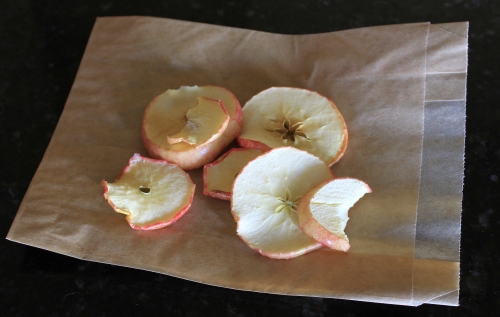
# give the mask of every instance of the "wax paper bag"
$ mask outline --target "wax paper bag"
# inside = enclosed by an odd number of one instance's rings
[[[467,58],[467,45],[468,23],[448,23],[430,26],[426,64],[426,92],[424,114],[424,130],[421,181],[418,208],[416,235],[414,271],[414,304],[425,302],[435,293],[435,298],[429,302],[439,304],[458,305],[458,288],[460,248],[460,228],[465,136],[465,113]],[[440,270],[441,274],[435,274]]]
[[[288,295],[317,296],[407,305],[417,305],[427,302],[450,305],[458,304],[458,275],[464,124],[467,24],[459,23],[437,26],[424,23],[383,26],[312,35],[284,35],[149,17],[98,18],[93,30],[72,89],[51,142],[27,192],[9,233],[8,239],[77,258],[152,271],[203,283],[235,289]],[[360,178],[374,189],[349,211],[350,220],[346,229],[352,246],[348,254],[323,249],[289,260],[274,260],[261,256],[246,246],[236,234],[236,224],[231,215],[229,202],[202,195],[203,182],[201,169],[188,172],[198,187],[191,208],[178,222],[161,230],[143,231],[131,229],[121,215],[113,211],[102,196],[101,179],[113,181],[134,153],[147,155],[141,142],[140,129],[144,109],[153,98],[167,89],[176,89],[183,85],[217,85],[229,88],[243,104],[256,93],[273,86],[301,87],[316,91],[332,99],[343,115],[349,131],[349,144],[344,157],[332,167],[336,175]]]

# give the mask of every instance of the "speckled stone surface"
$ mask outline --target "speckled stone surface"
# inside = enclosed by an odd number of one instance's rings
[[[87,1],[20,0],[3,2],[0,12],[0,122],[1,126],[0,233],[4,238],[49,142],[70,90],[95,19],[99,16],[147,15],[288,34],[303,34],[334,31],[359,27],[427,21],[434,23],[469,21],[469,64],[467,86],[467,125],[465,179],[462,221],[460,307],[424,306],[414,308],[331,299],[291,297],[236,291],[199,284],[148,272],[82,261],[4,240],[0,241],[0,310],[2,316],[145,316],[150,315],[187,316],[494,316],[500,309],[500,237],[500,87],[500,40],[500,2],[489,0],[419,1],[411,0],[337,1],[333,0],[285,1],[208,1],[192,0],[136,1]]]

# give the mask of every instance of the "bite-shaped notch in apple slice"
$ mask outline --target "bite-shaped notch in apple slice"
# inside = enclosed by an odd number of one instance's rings
[[[237,139],[239,144],[243,147],[254,148],[264,151],[281,146],[292,146],[306,151],[319,157],[329,166],[338,161],[344,154],[348,138],[347,129],[342,115],[331,100],[315,92],[304,89],[284,87],[274,87],[257,94],[248,101],[243,108],[244,121],[241,135]]]
[[[233,148],[215,161],[204,166],[203,178],[204,182],[204,194],[216,198],[224,200],[230,200],[232,187],[234,180],[244,166],[253,159],[262,154],[262,152],[258,150],[246,148]]]
[[[350,247],[349,241],[344,231],[348,220],[348,210],[360,199],[367,193],[372,193],[371,188],[365,183],[357,179],[349,178],[339,178],[327,181],[319,185],[306,193],[298,205],[297,212],[299,220],[300,226],[305,233],[324,245],[336,250],[347,252]]]
[[[232,213],[237,225],[237,233],[248,246],[261,254],[271,258],[282,259],[292,258],[321,247],[322,245],[307,235],[300,229],[296,210],[298,201],[312,188],[325,181],[334,178],[333,174],[327,165],[320,159],[304,151],[289,147],[282,147],[270,151],[259,156],[247,164],[236,178],[233,185],[231,200]]]
[[[189,87],[183,86],[178,89],[170,89],[153,99],[145,110],[142,125],[142,139],[144,146],[151,157],[175,163],[185,170],[189,170],[201,167],[217,158],[222,151],[240,134],[242,125],[242,112],[240,104],[236,97],[226,88],[215,86]],[[230,118],[226,125],[220,114],[221,104]],[[213,114],[206,109],[216,107],[217,119],[211,120]],[[201,122],[204,126],[208,125],[211,132],[204,131],[201,127]],[[216,105],[208,99],[221,101]],[[196,137],[188,136],[192,131]],[[199,127],[195,122],[200,123]],[[209,107],[205,107],[207,103]]]
[[[175,144],[180,142],[184,142],[188,144],[200,146],[213,140],[220,136],[226,129],[230,119],[230,117],[225,107],[221,101],[203,97],[198,97],[198,106],[188,110],[185,116],[186,123],[183,129],[179,132],[171,136],[167,136],[167,140],[169,144]]]
[[[131,227],[135,229],[146,230],[158,229],[171,224],[180,218],[190,207],[194,196],[195,186],[188,174],[175,164],[143,157],[136,153],[129,161],[122,173],[112,184],[102,180],[105,198],[115,211],[126,215],[126,219]]]

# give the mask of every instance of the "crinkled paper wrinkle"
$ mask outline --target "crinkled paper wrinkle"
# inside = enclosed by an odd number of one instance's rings
[[[445,305],[456,305],[458,300],[458,264],[460,225],[466,67],[467,23],[436,25],[421,23],[373,27],[312,35],[283,35],[157,18],[139,17],[97,18],[73,86],[53,137],[20,207],[7,238],[14,241],[82,259],[152,271],[202,283],[235,289],[288,295],[328,297],[413,306],[428,302]],[[350,210],[346,231],[352,245],[348,254],[321,249],[291,260],[272,260],[253,252],[236,234],[236,224],[230,213],[230,203],[202,195],[203,183],[201,169],[189,172],[197,188],[191,209],[172,226],[149,232],[130,229],[122,214],[115,213],[102,196],[101,180],[114,181],[134,153],[146,155],[140,136],[142,115],[149,102],[167,89],[176,89],[183,85],[217,85],[229,88],[243,104],[256,93],[273,86],[306,87],[331,98],[343,115],[349,130],[349,143],[345,155],[333,168],[336,175],[355,177],[367,182],[373,190]]]

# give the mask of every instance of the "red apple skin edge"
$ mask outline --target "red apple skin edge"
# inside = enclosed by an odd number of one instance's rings
[[[284,253],[269,253],[254,249],[256,251],[262,255],[268,257],[272,259],[281,259],[286,260],[300,256],[315,250],[322,248],[324,246],[320,243],[317,243],[309,248],[302,250],[298,252]]]
[[[227,192],[221,191],[215,191],[209,192],[204,190],[204,192],[203,193],[208,196],[222,200],[230,201],[231,194]]]
[[[236,105],[235,114],[233,118],[231,118],[226,130],[216,139],[201,146],[185,151],[164,150],[157,145],[153,143],[147,138],[144,126],[144,121],[143,119],[141,130],[142,141],[145,148],[150,156],[156,159],[163,160],[177,164],[184,170],[192,170],[203,166],[208,163],[212,162],[220,153],[226,147],[241,133],[243,116],[241,105],[235,96],[231,93]],[[145,110],[147,112],[151,104],[155,103],[156,97]],[[222,87],[218,87],[227,90],[230,94],[230,91]]]
[[[341,159],[345,152],[347,147],[348,139],[348,132],[346,124],[344,119],[340,112],[332,100],[319,93],[315,92],[319,95],[327,99],[330,103],[332,107],[342,120],[343,125],[344,137],[343,143],[339,152],[336,157],[332,158],[330,162],[325,163],[330,167]],[[259,150],[265,152],[271,149],[269,146],[259,141],[241,138],[238,137],[237,140],[238,144],[242,147],[251,148]],[[290,87],[282,87],[285,88],[292,88]],[[292,89],[297,89],[296,87]],[[309,91],[311,90],[303,89]]]
[[[335,235],[323,227],[318,221],[313,218],[309,208],[311,200],[318,190],[322,188],[326,184],[333,180],[328,180],[319,185],[304,195],[302,199],[301,199],[297,208],[297,212],[299,219],[300,228],[307,234],[323,245],[335,250],[346,252],[350,249],[350,245],[348,241]],[[371,188],[367,185],[368,194],[372,192]],[[345,178],[336,178],[339,179],[347,179]]]
[[[104,193],[103,195],[109,204],[116,212],[121,213],[126,215],[126,219],[128,223],[133,229],[140,230],[154,230],[162,228],[167,226],[175,222],[184,215],[191,206],[193,200],[196,187],[196,184],[193,183],[190,177],[189,178],[190,182],[192,183],[194,187],[189,200],[189,204],[179,211],[174,218],[168,221],[164,222],[160,222],[144,226],[138,226],[131,223],[131,218],[129,213],[117,207],[110,199],[108,195],[109,190],[106,181],[102,179],[101,184],[104,188]],[[142,159],[147,161],[154,162],[160,162],[170,164],[174,164],[163,160],[157,160],[144,157],[141,156]],[[121,173],[115,180],[115,182],[119,180],[123,175],[130,168],[130,164],[128,164]],[[184,173],[189,176],[185,171]]]
[[[319,249],[324,246],[323,244],[318,242],[317,244],[306,249],[298,252],[284,253],[268,253],[260,250],[252,246],[246,241],[237,233],[240,238],[248,247],[264,256],[274,259],[290,259],[307,253],[315,250]],[[239,226],[239,222],[240,218],[234,213],[233,208],[233,203],[231,199],[231,213],[233,217],[237,224],[236,232],[238,232]],[[240,173],[233,182],[233,189],[234,187],[234,183],[238,177],[248,165],[252,160],[244,167]],[[335,176],[332,170],[329,170],[334,180]],[[254,160],[265,154],[265,153],[256,158]],[[231,197],[232,199],[232,191],[231,193]],[[311,154],[305,151],[304,152]]]
[[[220,191],[208,191],[207,186],[208,188],[208,178],[207,180],[208,168],[209,168],[215,165],[216,165],[226,158],[231,152],[236,151],[244,151],[247,149],[243,148],[234,148],[232,149],[231,149],[216,160],[211,163],[205,165],[203,169],[203,177],[204,185],[203,194],[209,196],[219,199],[229,201],[231,198],[231,194],[230,192]]]
[[[266,152],[273,149],[264,143],[259,141],[247,139],[244,139],[239,137],[237,138],[237,142],[241,147],[245,148],[249,148],[259,150],[263,152]]]

